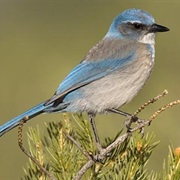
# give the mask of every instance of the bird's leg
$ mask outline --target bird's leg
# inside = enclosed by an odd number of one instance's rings
[[[128,131],[132,130],[131,129],[131,124],[134,122],[138,122],[139,118],[135,116],[133,116],[133,115],[122,111],[117,109],[111,108],[113,109],[108,109],[107,112],[109,112],[121,115],[127,117],[128,119],[125,123],[126,126]]]
[[[106,111],[117,114],[124,116],[128,118],[131,118],[132,116],[132,114],[127,113],[117,109],[111,108],[113,109],[109,109]]]
[[[95,138],[97,149],[100,153],[102,149],[103,149],[100,143],[99,137],[97,131],[94,119],[95,117],[95,115],[93,114],[88,113],[89,118],[91,126],[92,126],[93,133]]]

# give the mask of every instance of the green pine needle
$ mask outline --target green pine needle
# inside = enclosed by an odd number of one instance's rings
[[[71,180],[88,160],[81,151],[71,140],[66,137],[65,132],[81,145],[84,151],[90,156],[97,153],[94,141],[94,139],[89,122],[84,116],[75,114],[71,118],[65,113],[63,121],[57,122],[51,122],[46,124],[46,132],[43,138],[40,135],[40,131],[38,127],[35,129],[30,128],[28,134],[28,141],[29,151],[34,158],[53,176],[58,180]],[[155,134],[147,134],[142,138],[140,134],[135,133],[130,137],[128,138],[109,153],[102,163],[96,163],[89,169],[87,171],[83,177],[83,179],[92,180],[90,179],[105,180],[146,180],[156,179],[163,180],[179,180],[180,174],[180,156],[177,152],[175,153],[172,146],[169,147],[169,153],[167,166],[164,162],[163,175],[153,172],[149,172],[146,166],[153,151],[155,149],[159,142],[154,142]],[[48,178],[46,174],[40,171],[38,167],[30,159],[24,171],[25,175],[22,179],[29,180],[47,180]],[[103,147],[107,147],[112,142],[120,135],[124,132],[121,130],[113,139],[108,137],[105,140]]]

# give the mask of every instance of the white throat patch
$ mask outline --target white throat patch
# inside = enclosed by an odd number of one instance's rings
[[[148,44],[154,45],[155,43],[155,34],[153,33],[149,33],[143,36],[139,39],[139,42],[143,43]]]

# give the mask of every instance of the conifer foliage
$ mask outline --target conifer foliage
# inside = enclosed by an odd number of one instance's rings
[[[94,143],[92,132],[88,121],[85,117],[77,115],[71,118],[77,123],[72,123],[69,116],[65,115],[63,122],[51,122],[45,125],[47,133],[42,139],[40,136],[39,128],[35,129],[29,128],[28,138],[29,152],[40,164],[43,167],[47,170],[51,177],[50,177],[45,173],[29,158],[29,162],[24,170],[25,174],[21,179],[30,180],[46,180],[51,179],[62,180],[60,179],[69,180],[76,179],[77,174],[89,159],[83,154],[82,149],[91,157],[97,153],[96,147]],[[121,143],[103,158],[101,162],[96,161],[91,167],[86,170],[81,179],[98,179],[107,180],[111,179],[116,180],[125,180],[130,179],[134,180],[169,179],[178,180],[180,176],[180,151],[178,148],[174,152],[172,145],[169,149],[168,163],[163,165],[163,174],[158,174],[154,172],[149,172],[146,166],[153,151],[159,142],[154,142],[154,134],[147,134],[143,137],[140,133],[135,133],[129,136]],[[120,131],[114,139],[106,138],[103,146],[106,147],[117,139],[124,131]],[[67,136],[67,134],[75,140],[82,148],[78,148]]]

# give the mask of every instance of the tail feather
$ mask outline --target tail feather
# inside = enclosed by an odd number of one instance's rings
[[[51,105],[47,106],[44,106],[45,101],[44,103],[43,101],[43,103],[39,104],[36,106],[30,109],[16,117],[12,119],[4,124],[0,126],[0,136],[1,136],[5,133],[9,131],[15,127],[19,125],[19,124],[23,118],[28,117],[28,121],[29,120],[34,117],[44,112],[43,111],[43,110]]]

